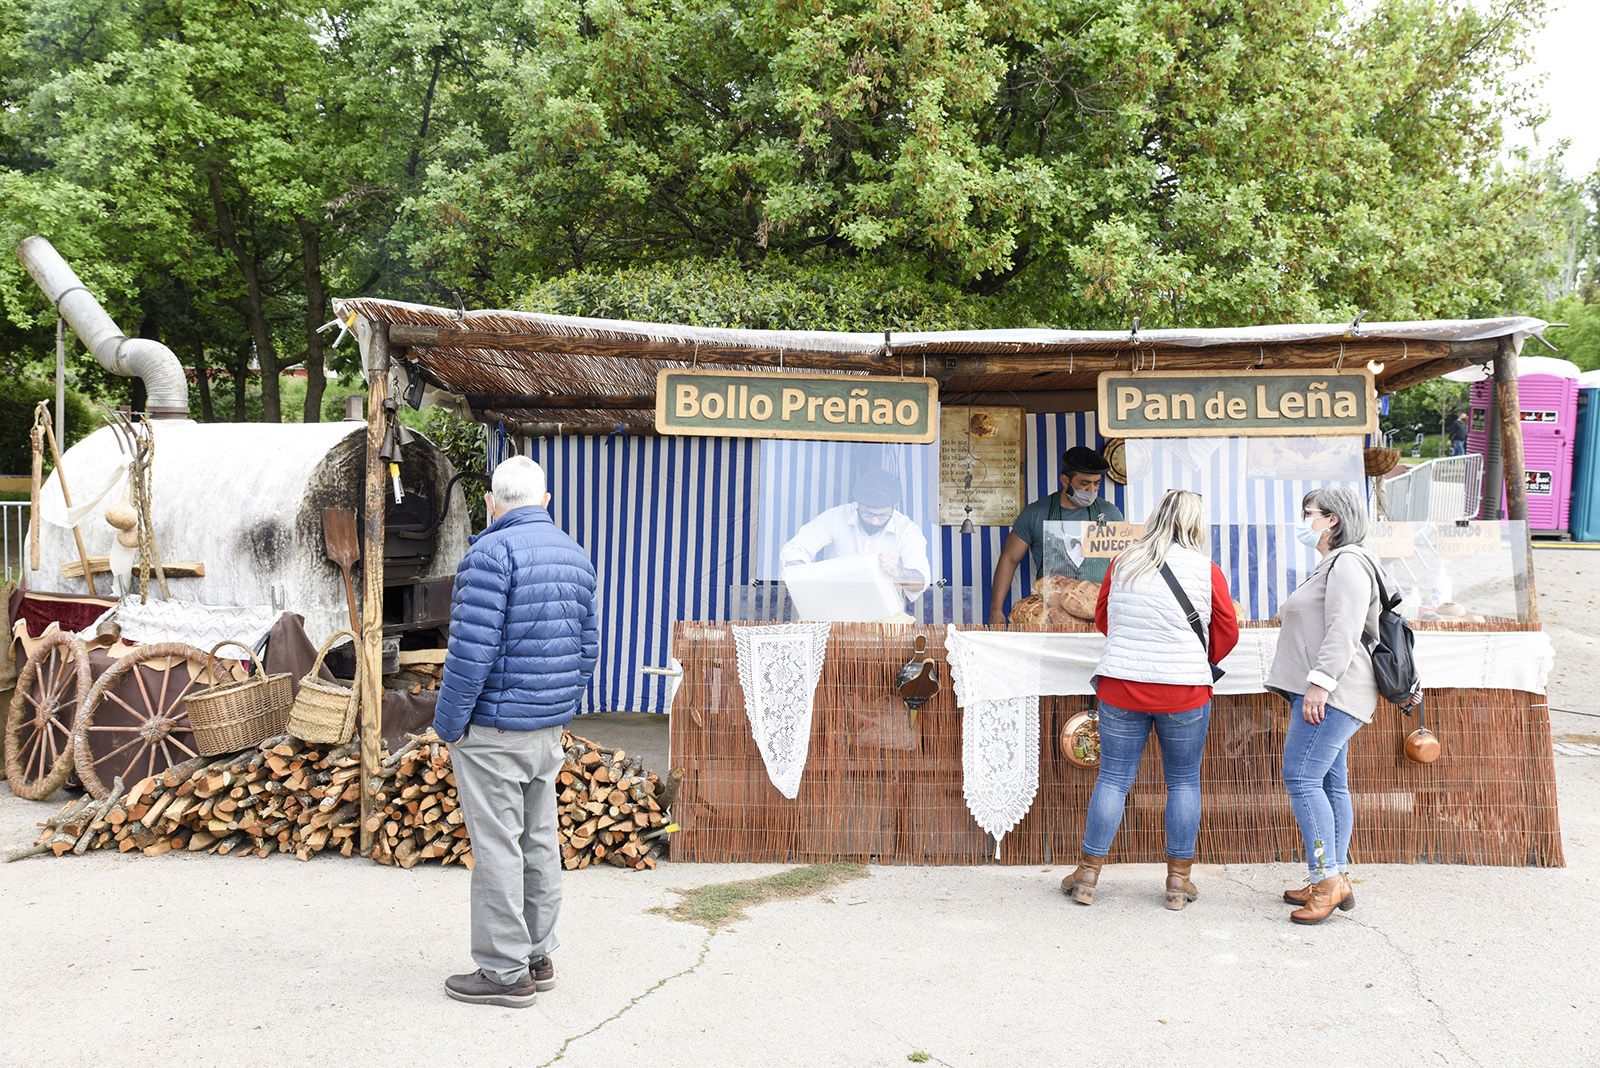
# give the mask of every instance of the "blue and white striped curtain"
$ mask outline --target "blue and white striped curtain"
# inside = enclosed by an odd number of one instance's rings
[[[493,460],[521,451],[542,464],[550,477],[553,519],[591,553],[600,579],[601,662],[587,696],[585,711],[664,711],[665,687],[640,669],[668,662],[673,625],[680,620],[719,620],[767,615],[766,600],[730,603],[730,591],[747,588],[758,599],[777,596],[777,589],[756,584],[798,523],[846,499],[863,456],[903,477],[909,514],[937,517],[936,447],[881,447],[868,454],[826,443],[680,437],[564,437],[512,442],[497,430],[491,437]],[[1252,618],[1269,618],[1313,561],[1308,552],[1286,538],[1306,488],[1327,482],[1251,477],[1248,446],[1238,439],[1214,439],[1221,443],[1199,468],[1157,449],[1158,465],[1131,488],[1107,482],[1106,495],[1134,520],[1142,519],[1167,488],[1189,488],[1205,494],[1212,517],[1212,550]],[[949,526],[933,528],[929,544],[935,570],[949,587],[937,603],[953,622],[983,622],[994,568],[1009,527],[979,527],[969,536]],[[1029,415],[1025,475],[1029,501],[1058,488],[1060,456],[1073,445],[1102,446],[1092,412]],[[1031,587],[1031,562],[1023,562],[1006,607]],[[1233,525],[1244,515],[1256,525]]]

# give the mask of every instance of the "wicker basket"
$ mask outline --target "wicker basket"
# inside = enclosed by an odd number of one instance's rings
[[[249,647],[238,641],[224,641],[213,647],[206,660],[209,678],[226,680],[187,695],[184,699],[199,754],[209,756],[232,752],[251,747],[269,737],[283,733],[293,696],[289,673],[267,675],[261,662]],[[220,649],[232,645],[244,650],[256,663],[256,674],[236,682],[217,666],[217,654]]]
[[[356,651],[356,677],[350,685],[324,680],[320,675],[324,659],[338,638],[348,637],[359,646],[359,637],[347,630],[341,630],[330,636],[323,644],[311,669],[301,680],[288,720],[288,733],[304,741],[322,744],[344,744],[354,734],[363,665],[359,647]]]
[[[1368,477],[1380,478],[1391,472],[1399,463],[1401,456],[1400,449],[1386,447],[1373,447],[1364,450],[1364,462],[1365,472]]]

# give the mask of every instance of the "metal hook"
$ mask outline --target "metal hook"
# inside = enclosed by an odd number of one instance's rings
[[[1336,365],[1336,370],[1342,370],[1342,366],[1345,358],[1345,346],[1343,341],[1341,339],[1339,355]]]
[[[1402,361],[1408,360],[1408,345],[1407,341],[1403,339],[1402,342]]]
[[[1260,370],[1264,368],[1265,359],[1264,354],[1264,346],[1258,344],[1258,359],[1254,369]]]
[[[692,368],[698,368],[698,357],[699,341],[695,339],[692,357]]]
[[[1360,309],[1351,324],[1350,333],[1352,337],[1360,337],[1360,325],[1364,317],[1367,313],[1365,309]]]

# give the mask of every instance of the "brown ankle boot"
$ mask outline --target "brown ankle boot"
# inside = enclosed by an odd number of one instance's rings
[[[1198,891],[1190,879],[1193,860],[1168,857],[1165,890],[1165,907],[1169,910],[1180,910],[1198,897]]]
[[[1079,904],[1090,905],[1094,898],[1098,880],[1106,858],[1091,856],[1086,854],[1081,857],[1079,865],[1071,874],[1062,880],[1061,890]]]
[[[1289,914],[1292,922],[1303,925],[1318,924],[1327,919],[1336,908],[1347,911],[1354,904],[1345,891],[1346,884],[1338,874],[1310,885],[1310,897],[1306,905]]]
[[[1286,903],[1304,907],[1309,901],[1314,884],[1309,884],[1305,887],[1295,890],[1287,890],[1283,892],[1282,898]],[[1349,911],[1355,907],[1355,900],[1352,887],[1347,873],[1341,873],[1339,877],[1342,883],[1345,895],[1345,901],[1340,904],[1339,908],[1343,911]]]

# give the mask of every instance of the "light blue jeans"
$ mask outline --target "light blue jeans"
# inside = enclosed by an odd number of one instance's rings
[[[1303,697],[1295,696],[1291,702],[1291,715],[1284,746],[1282,778],[1302,835],[1310,882],[1317,882],[1348,870],[1348,851],[1353,829],[1353,805],[1348,786],[1347,758],[1349,741],[1364,723],[1329,704],[1321,724],[1307,724],[1302,713]]]
[[[1099,702],[1100,763],[1085,822],[1083,852],[1101,858],[1108,854],[1124,814],[1126,797],[1133,784],[1152,728],[1158,737],[1166,786],[1165,830],[1167,856],[1191,860],[1195,855],[1201,811],[1200,769],[1212,706],[1181,713],[1149,713],[1127,710]]]

